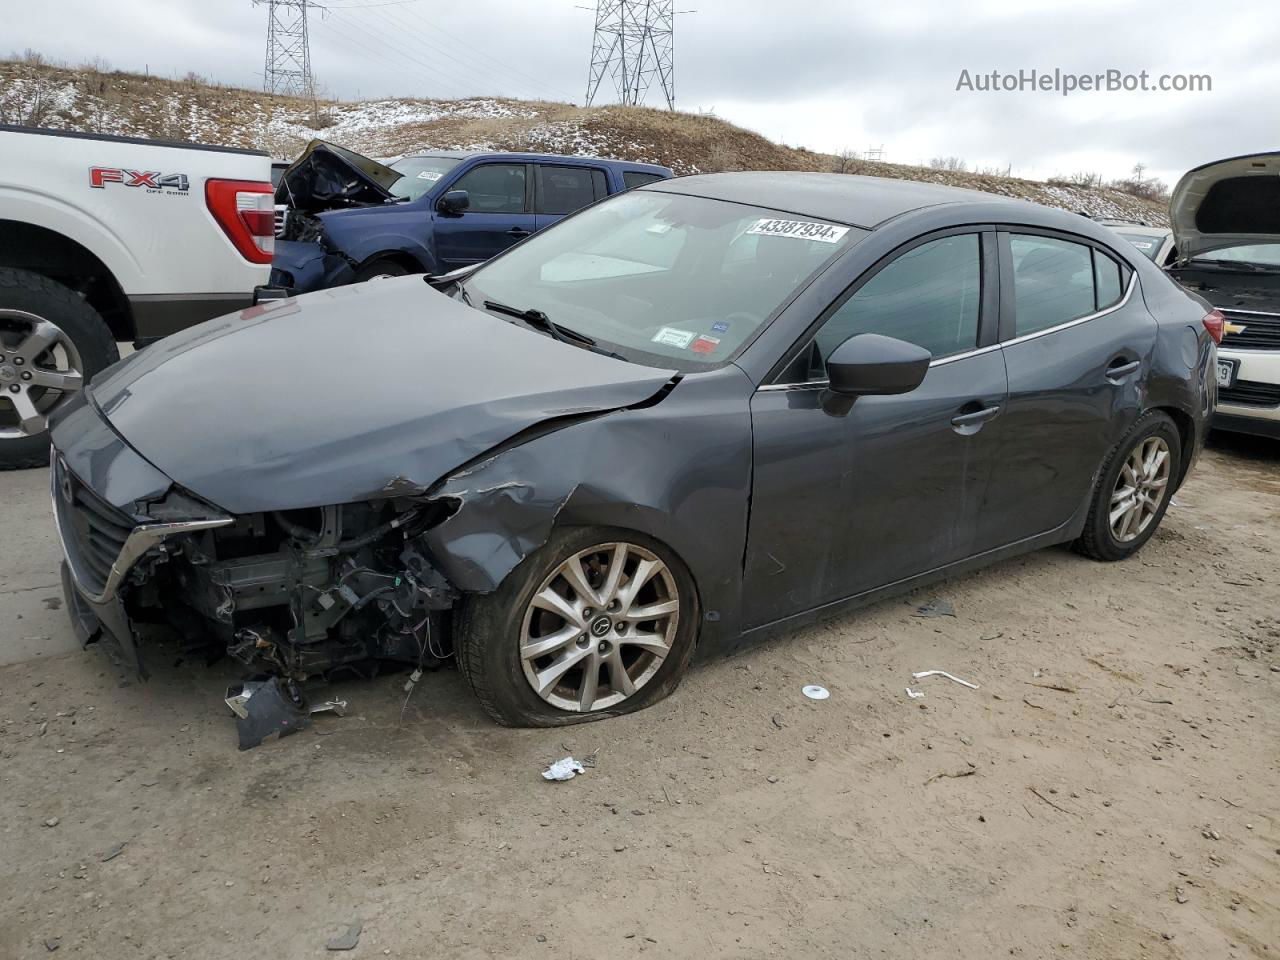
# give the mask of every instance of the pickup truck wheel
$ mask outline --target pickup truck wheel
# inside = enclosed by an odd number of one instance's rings
[[[356,274],[355,282],[362,282],[370,280],[386,279],[408,275],[409,271],[400,264],[394,261],[385,259],[379,259],[362,267]]]
[[[69,287],[29,271],[0,268],[0,470],[40,466],[48,463],[49,445],[46,417],[80,390],[90,377],[120,358],[114,338],[100,315]]]

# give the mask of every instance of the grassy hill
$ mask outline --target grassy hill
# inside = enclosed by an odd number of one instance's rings
[[[1129,217],[1166,224],[1166,206],[1110,189],[1051,185],[1037,181],[837,157],[775,142],[713,116],[634,107],[608,106],[585,108],[563,103],[482,97],[455,100],[411,99],[313,102],[216,84],[194,75],[180,81],[88,67],[72,68],[52,66],[32,57],[0,62],[0,123],[260,148],[283,160],[294,156],[308,140],[318,136],[376,158],[391,158],[422,149],[524,150],[578,154],[661,163],[680,173],[774,169],[842,172],[951,184],[1103,216]]]

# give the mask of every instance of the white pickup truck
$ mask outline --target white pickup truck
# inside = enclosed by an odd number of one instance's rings
[[[257,287],[267,284],[274,243],[274,206],[269,155],[249,150],[47,130],[0,126],[0,470],[48,463],[46,419],[51,410],[118,357],[117,341],[133,341],[138,347],[198,322],[252,305]]]

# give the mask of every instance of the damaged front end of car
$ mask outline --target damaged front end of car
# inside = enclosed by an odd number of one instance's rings
[[[159,627],[178,639],[184,656],[214,660],[225,654],[245,664],[248,677],[228,691],[228,702],[238,719],[242,750],[270,736],[300,730],[314,711],[333,708],[335,701],[310,705],[307,687],[341,673],[370,677],[390,663],[419,671],[440,666],[451,656],[449,618],[458,595],[429,561],[421,545],[422,535],[454,513],[456,501],[393,495],[381,500],[307,509],[227,516],[174,486],[158,499],[133,504],[130,511],[116,508],[82,483],[56,453],[51,468],[55,517],[64,550],[68,604],[83,640],[115,639],[128,664],[144,677],[148,671],[136,637],[148,627]]]

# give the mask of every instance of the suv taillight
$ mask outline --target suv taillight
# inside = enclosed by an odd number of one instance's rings
[[[1203,317],[1202,321],[1205,328],[1216,344],[1221,344],[1225,331],[1226,319],[1223,313],[1219,309],[1215,309]]]
[[[252,263],[271,264],[274,250],[274,199],[272,185],[268,182],[211,179],[206,182],[206,202],[209,210],[241,255]]]

